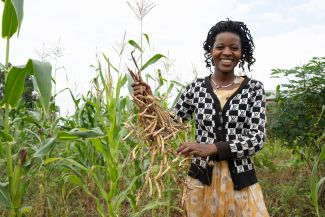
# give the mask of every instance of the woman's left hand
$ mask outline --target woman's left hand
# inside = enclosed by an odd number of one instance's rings
[[[185,142],[180,145],[181,146],[177,149],[177,153],[186,156],[193,155],[201,157],[204,157],[217,154],[217,146],[214,144],[201,144],[193,142]]]

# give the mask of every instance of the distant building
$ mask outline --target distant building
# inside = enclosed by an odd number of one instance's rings
[[[274,90],[266,90],[266,106],[271,103],[275,101],[276,97],[276,91]]]

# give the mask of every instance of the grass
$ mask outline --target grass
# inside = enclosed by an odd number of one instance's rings
[[[269,141],[265,146],[265,147],[256,157],[257,173],[263,192],[265,201],[271,217],[312,217],[316,216],[315,208],[313,207],[310,196],[310,178],[311,172],[307,164],[299,160],[296,156],[292,154],[292,151],[276,143],[272,143]],[[324,205],[320,212],[321,216],[325,216]]]

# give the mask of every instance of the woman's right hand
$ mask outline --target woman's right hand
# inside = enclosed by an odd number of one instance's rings
[[[131,84],[131,85],[133,89],[134,93],[132,94],[136,97],[140,95],[140,96],[149,95],[153,95],[152,91],[149,85],[146,83],[142,81],[138,82],[138,81]]]

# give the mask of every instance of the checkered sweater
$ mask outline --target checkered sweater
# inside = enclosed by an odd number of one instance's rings
[[[213,90],[210,81],[210,76],[203,79],[197,79],[187,86],[185,90],[172,110],[176,117],[184,120],[188,119],[194,114],[196,129],[196,139],[198,143],[209,144],[216,144],[218,152],[217,155],[206,158],[193,157],[191,166],[188,174],[206,184],[211,184],[212,168],[208,163],[209,160],[220,161],[227,160],[229,168],[235,189],[241,189],[250,185],[255,184],[257,180],[251,157],[253,155],[263,147],[263,143],[265,139],[265,95],[263,85],[261,82],[245,77],[239,88],[227,101],[222,110],[219,101]]]

